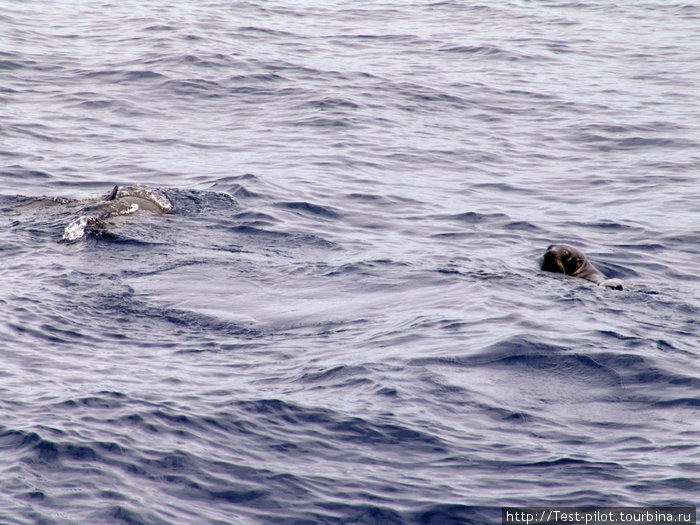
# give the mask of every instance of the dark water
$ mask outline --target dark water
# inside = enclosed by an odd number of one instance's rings
[[[499,523],[502,505],[695,505],[699,495],[700,148],[700,6],[695,2],[219,2],[8,2],[0,10],[0,518],[2,524],[379,523]],[[69,199],[98,198],[117,183],[157,187],[174,204],[174,213],[124,219],[110,237],[94,232],[73,243],[60,240],[81,205]],[[626,281],[622,293],[539,270],[537,259],[551,242],[567,242],[581,248],[604,274]]]

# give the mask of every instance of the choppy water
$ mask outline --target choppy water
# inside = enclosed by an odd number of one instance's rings
[[[99,523],[499,523],[501,505],[693,505],[698,501],[700,244],[700,5],[695,2],[321,2],[317,1],[145,3],[7,1],[0,19],[0,523]],[[102,196],[115,184],[145,185],[165,193],[175,213],[124,220],[110,237],[95,232],[71,244],[60,239],[85,199]],[[550,242],[567,242],[581,248],[604,274],[626,281],[622,293],[538,270],[538,258]]]

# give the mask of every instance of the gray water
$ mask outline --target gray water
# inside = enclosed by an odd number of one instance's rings
[[[695,505],[698,499],[700,242],[700,5],[696,2],[320,2],[316,1],[147,3],[27,2],[8,0],[0,14],[0,523],[123,523],[500,523],[501,505]],[[93,231],[74,242],[61,241],[66,227],[116,184],[155,188],[173,203],[173,214],[126,217],[109,232]],[[553,241],[579,247],[605,276],[624,280],[623,292],[539,270],[539,257]]]

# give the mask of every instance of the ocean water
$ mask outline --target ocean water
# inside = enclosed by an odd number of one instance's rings
[[[696,505],[700,491],[700,67],[700,4],[656,1],[277,1],[105,2],[5,0],[0,18],[0,524],[404,524],[500,524],[500,506]],[[166,195],[174,212],[119,217],[108,230],[90,229],[74,241],[61,240],[68,226],[116,185],[143,187]],[[553,241],[576,245],[605,275],[625,281],[623,292],[540,270],[538,259]]]

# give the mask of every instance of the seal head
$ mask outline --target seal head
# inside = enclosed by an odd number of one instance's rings
[[[622,282],[618,279],[608,279],[589,262],[582,252],[570,246],[561,244],[555,244],[548,247],[542,259],[542,270],[558,273],[563,273],[570,276],[585,279],[605,287],[622,290],[623,286]]]

